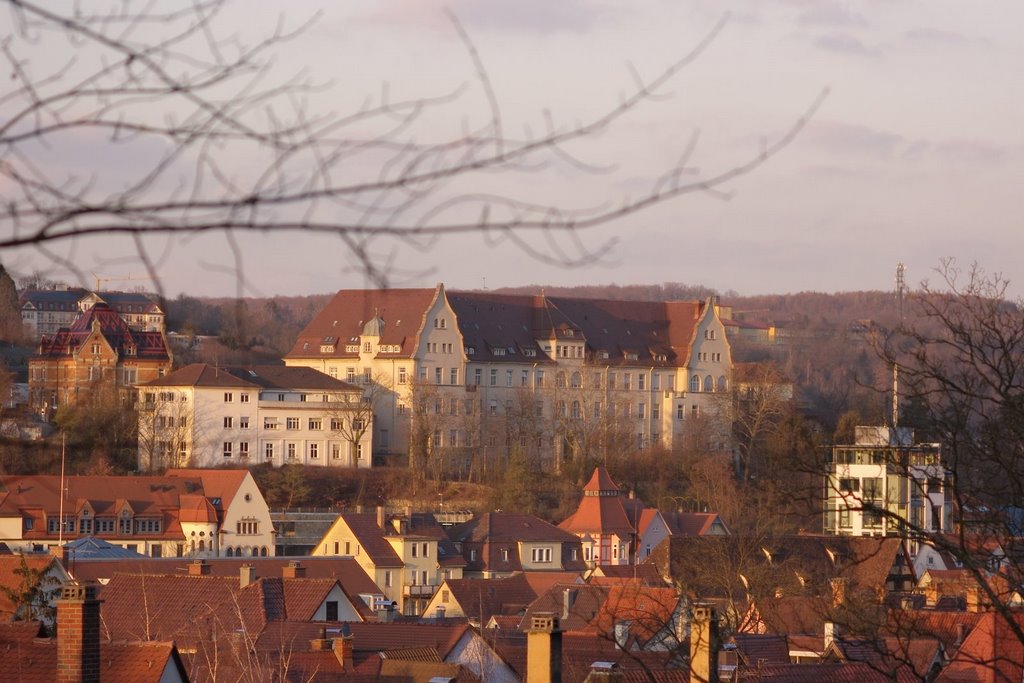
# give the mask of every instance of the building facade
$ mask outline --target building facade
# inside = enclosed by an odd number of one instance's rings
[[[139,467],[145,471],[165,467],[204,467],[245,466],[261,463],[357,467],[370,467],[370,442],[373,424],[373,413],[362,400],[362,388],[334,379],[312,369],[277,366],[257,366],[241,368],[224,368],[194,363],[138,388],[139,442]]]
[[[913,430],[906,428],[856,427],[854,444],[831,446],[824,494],[825,506],[824,529],[826,533],[845,535],[909,535],[919,537],[924,534],[951,531],[952,501],[949,488],[950,472],[943,466],[939,444],[914,442]]]
[[[163,331],[133,331],[118,313],[103,303],[96,303],[75,319],[73,323],[51,336],[44,336],[39,346],[38,353],[29,359],[29,406],[48,418],[60,407],[106,396],[111,400],[133,399],[135,385],[155,380],[171,371],[172,357]]]
[[[555,461],[576,451],[604,448],[619,451],[677,444],[688,421],[726,409],[722,394],[730,387],[731,351],[714,302],[628,302],[447,291],[440,284],[434,289],[342,290],[304,330],[284,360],[288,366],[312,367],[333,377],[363,384],[375,411],[374,452],[385,455],[425,452],[428,460],[441,449],[455,460],[468,449],[497,456],[512,447],[525,448]]]
[[[47,551],[84,536],[94,536],[115,545],[154,557],[273,556],[274,546],[269,508],[250,473],[245,470],[170,470],[165,477],[129,476],[70,476],[65,478],[63,501],[60,476],[0,476],[0,540],[17,552]]]
[[[62,328],[71,326],[77,318],[97,303],[103,303],[116,312],[132,330],[140,332],[165,332],[165,314],[158,304],[148,296],[140,293],[91,291],[81,288],[65,288],[50,290],[26,290],[20,293],[19,300],[23,325],[33,337],[39,338],[55,334]]]

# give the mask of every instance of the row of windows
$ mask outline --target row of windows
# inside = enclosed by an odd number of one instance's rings
[[[244,392],[239,394],[239,402],[244,403],[248,403],[250,400],[250,394]],[[234,398],[234,392],[224,392],[224,402],[228,403],[233,402]]]
[[[309,418],[305,424],[309,431],[322,431],[324,423],[322,418]],[[285,430],[299,430],[301,426],[301,419],[297,417],[285,417]],[[264,430],[277,430],[280,425],[279,419],[274,417],[265,417],[263,426]],[[328,423],[330,431],[341,431],[344,427],[343,418],[331,418]],[[357,432],[365,428],[365,421],[361,418],[352,418],[351,423],[352,432]],[[231,417],[225,417],[224,422],[225,428],[231,428],[233,422]],[[240,428],[248,428],[248,418],[241,418],[245,424],[240,424]]]
[[[47,518],[47,533],[54,534],[61,532],[68,533],[93,534],[109,534],[114,532],[116,528],[120,534],[144,533],[160,533],[162,529],[162,519],[152,519],[124,517],[119,519],[109,518],[92,518],[84,517],[65,517],[63,529],[60,529],[59,519],[54,517]],[[34,520],[26,517],[24,525],[27,531],[34,530]]]
[[[270,460],[280,453],[288,460],[299,460],[299,444],[292,442],[285,443],[282,450],[278,451],[277,445],[271,441],[264,444],[264,455],[266,459]],[[307,443],[305,454],[310,460],[319,460],[322,452],[321,443]],[[330,460],[340,460],[342,456],[343,444],[339,443],[329,443],[328,448]],[[353,444],[346,442],[350,454],[357,460],[364,458],[363,443]],[[230,442],[225,442],[224,457],[231,457]],[[244,455],[248,457],[248,442],[243,442],[245,449]],[[382,435],[386,435],[386,430],[382,430]]]
[[[698,375],[693,375],[690,380],[690,391],[694,393],[703,391],[706,392],[723,392],[727,390],[727,381],[725,376],[719,376],[717,381],[710,375],[705,376],[703,383]]]

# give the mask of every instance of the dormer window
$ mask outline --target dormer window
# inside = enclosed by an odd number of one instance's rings
[[[136,354],[136,347],[132,345],[127,345],[125,348],[125,355],[128,356],[135,356]]]
[[[531,358],[536,357],[536,350],[534,349],[524,349],[522,354],[526,357],[530,357]]]
[[[468,346],[464,348],[466,355],[474,355],[475,353],[475,347],[469,346]]]
[[[101,351],[101,345],[98,343],[93,343],[91,346],[91,353],[94,355],[99,355]]]
[[[637,361],[638,359],[638,354],[633,352],[627,352],[624,354],[625,360],[630,361]]]
[[[492,355],[497,356],[506,356],[506,349],[503,347],[496,347],[492,349]]]

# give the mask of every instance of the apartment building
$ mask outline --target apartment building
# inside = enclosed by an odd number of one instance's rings
[[[454,455],[467,448],[497,455],[514,445],[536,450],[552,460],[598,439],[611,443],[608,433],[614,431],[614,448],[619,450],[677,443],[690,419],[728,409],[722,395],[730,386],[731,352],[715,302],[633,302],[447,291],[441,283],[435,289],[342,290],[302,332],[284,360],[287,366],[314,368],[334,378],[363,383],[375,411],[374,452],[400,455],[416,448],[443,449]]]
[[[940,445],[932,443],[914,443],[914,431],[908,428],[870,427],[855,427],[855,444],[831,446],[824,492],[825,510],[824,529],[826,533],[845,535],[904,535],[908,524],[916,534],[951,532],[952,501],[948,484],[951,474],[942,463]],[[915,542],[910,552],[917,552]]]
[[[155,557],[273,556],[274,546],[269,509],[251,474],[246,470],[172,470],[162,477],[138,476],[67,476],[61,487],[61,477],[50,475],[0,475],[0,540],[13,550],[25,552],[51,550],[76,539],[93,536],[130,550]]]
[[[18,295],[23,323],[32,336],[38,338],[55,334],[62,328],[68,327],[81,315],[98,303],[103,303],[116,312],[132,330],[140,332],[165,332],[165,314],[158,304],[145,294],[129,292],[91,291],[81,288],[65,288],[48,290],[24,290]]]
[[[370,467],[370,442],[373,424],[372,411],[362,399],[363,388],[331,378],[310,368],[277,366],[217,367],[206,364],[192,364],[138,388],[139,440],[139,467],[145,471],[163,467],[202,467],[246,466],[266,462],[276,465],[295,464],[323,466]]]

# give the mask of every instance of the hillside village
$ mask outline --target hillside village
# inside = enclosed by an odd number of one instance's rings
[[[143,294],[66,288],[21,290],[16,303],[30,348],[22,372],[5,373],[0,508],[0,650],[2,680],[382,681],[995,681],[1024,679],[1023,499],[1015,487],[1021,426],[996,410],[967,460],[931,414],[909,358],[894,362],[888,342],[899,324],[893,308],[829,329],[704,291],[699,298],[631,300],[538,289],[531,292],[453,291],[441,284],[429,289],[341,290],[314,311],[279,354],[242,352],[222,361],[223,339],[168,328],[174,305]],[[944,301],[923,298],[922,330],[932,339]]]

